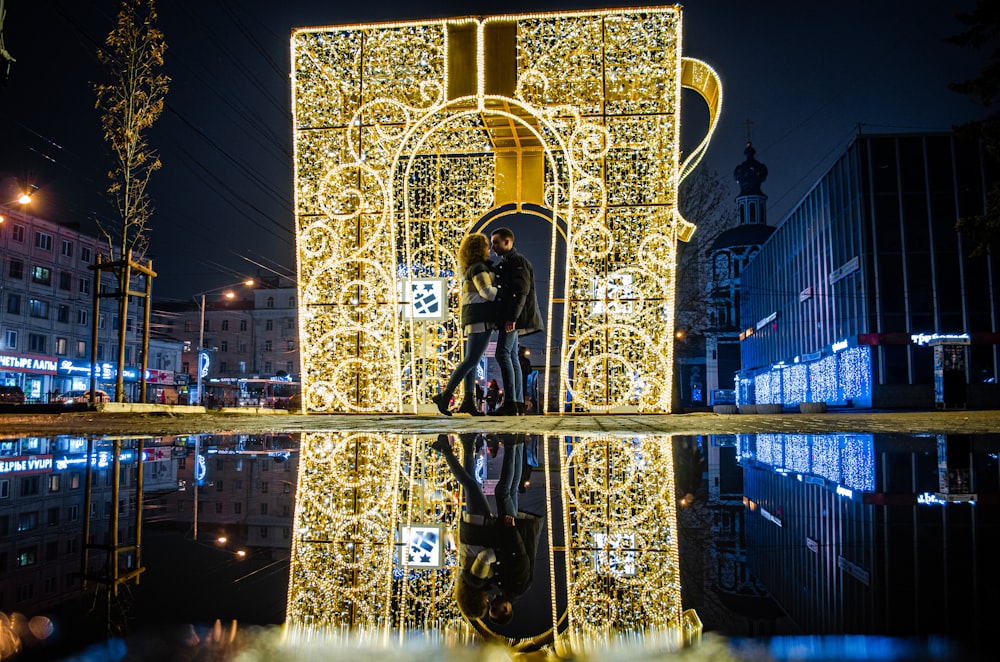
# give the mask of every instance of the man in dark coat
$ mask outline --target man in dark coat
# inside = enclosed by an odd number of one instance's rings
[[[508,228],[498,228],[491,233],[491,248],[500,258],[497,268],[499,288],[497,300],[499,331],[495,355],[500,368],[505,394],[504,404],[498,415],[524,415],[523,377],[517,356],[519,336],[540,332],[543,327],[536,296],[533,269],[529,261],[514,249],[514,233]]]
[[[452,449],[448,436],[441,434],[432,447],[441,453],[453,474],[464,489],[466,507],[459,529],[461,574],[457,581],[465,593],[484,592],[495,585],[500,592],[487,602],[490,619],[499,623],[509,622],[512,616],[512,601],[527,591],[533,580],[534,559],[542,518],[525,513],[506,512],[511,505],[498,502],[498,517],[493,516],[486,498],[471,472],[475,434],[460,434],[467,467],[460,464]],[[506,474],[512,471],[513,464],[506,461],[499,482],[503,484]],[[516,458],[515,452],[523,452],[523,440],[521,444],[511,445],[510,459]],[[467,615],[479,618],[482,614],[476,609]]]

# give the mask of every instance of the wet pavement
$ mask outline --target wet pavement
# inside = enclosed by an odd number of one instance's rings
[[[412,415],[399,414],[303,415],[270,411],[248,414],[240,410],[204,413],[181,413],[188,409],[159,406],[147,412],[115,412],[112,405],[101,411],[77,412],[57,414],[0,414],[0,434],[146,434],[151,435],[244,432],[353,431],[375,431],[423,434],[435,433],[444,428],[452,432],[477,431],[487,428],[495,433],[510,432],[570,434],[583,433],[638,434],[720,434],[765,432],[784,433],[887,432],[980,434],[1000,431],[1000,410],[884,411],[859,410],[835,411],[819,414],[717,414],[705,412],[665,415],[623,415],[553,414],[520,417]]]

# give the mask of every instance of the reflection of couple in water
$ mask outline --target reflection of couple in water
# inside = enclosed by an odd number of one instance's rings
[[[463,614],[470,618],[481,618],[487,615],[494,623],[503,624],[511,620],[513,612],[512,602],[527,591],[532,581],[534,558],[541,521],[539,517],[518,511],[518,490],[521,480],[524,455],[523,435],[500,435],[504,448],[503,466],[495,489],[497,516],[492,515],[489,503],[480,485],[474,478],[475,444],[477,434],[459,434],[463,449],[464,466],[456,458],[447,435],[441,434],[432,447],[441,452],[453,474],[463,488],[466,508],[459,529],[459,543],[461,570],[456,582],[456,599]]]

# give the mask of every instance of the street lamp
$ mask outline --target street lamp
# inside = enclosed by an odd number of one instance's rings
[[[195,404],[202,405],[202,380],[206,373],[208,366],[203,364],[203,352],[206,300],[206,295],[222,291],[225,298],[230,299],[235,298],[236,294],[231,288],[239,285],[243,285],[247,287],[252,287],[255,283],[253,279],[248,279],[242,282],[211,289],[194,295],[196,297],[200,295],[200,315],[199,340],[197,349],[196,368],[196,395]]]

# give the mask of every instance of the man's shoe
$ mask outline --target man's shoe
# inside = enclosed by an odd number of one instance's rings
[[[463,402],[457,411],[459,413],[465,414],[469,414],[473,416],[484,416],[485,414],[481,411],[476,409],[474,405],[463,401]]]
[[[511,401],[507,401],[502,406],[495,410],[493,415],[498,416],[517,416],[517,411],[516,404]]]
[[[516,416],[524,416],[525,412],[524,402],[515,402],[516,412]]]
[[[446,391],[444,391],[433,395],[431,399],[436,405],[440,413],[446,416],[450,416],[452,415],[448,408],[452,394]]]

